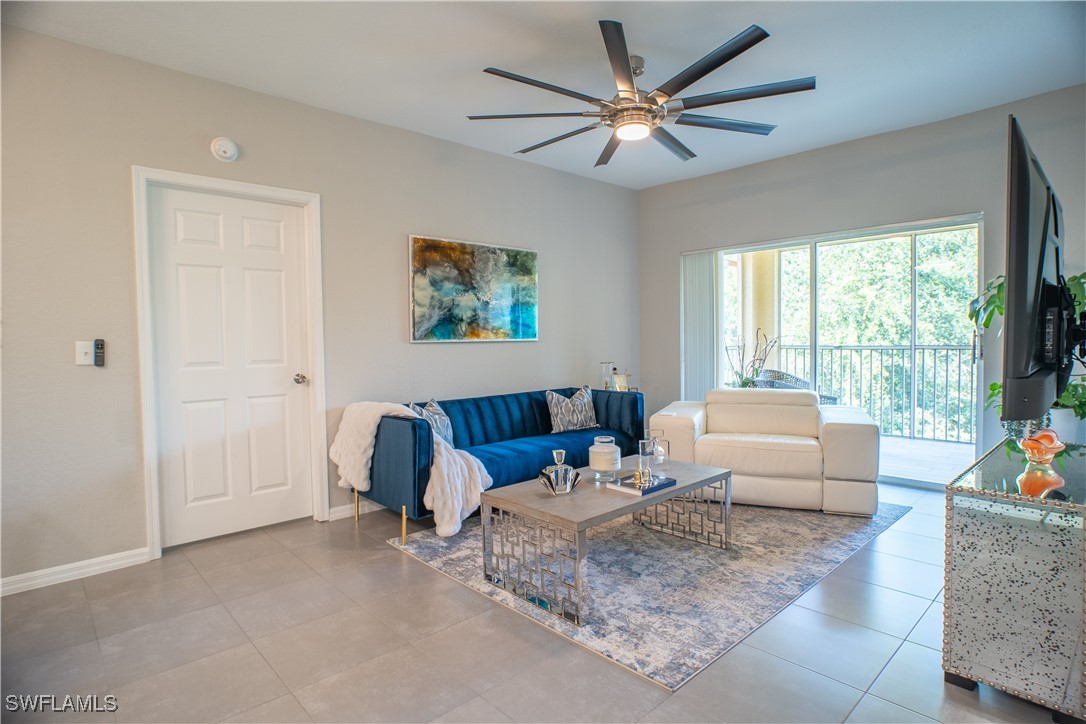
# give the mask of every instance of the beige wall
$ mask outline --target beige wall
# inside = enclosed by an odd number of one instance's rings
[[[1079,87],[952,120],[844,144],[738,170],[636,193],[462,146],[312,108],[5,27],[2,40],[3,330],[2,552],[0,575],[5,577],[145,546],[141,461],[131,189],[132,164],[315,192],[322,196],[325,328],[330,438],[345,404],[362,399],[400,400],[503,392],[595,381],[600,359],[633,369],[651,412],[678,396],[678,256],[694,238],[735,245],[979,211],[985,213],[985,279],[1002,270],[1006,112],[1016,112],[1065,204],[1072,269],[1084,267],[1084,88]],[[410,232],[525,247],[540,251],[540,342],[536,343],[412,346],[407,340],[407,239]],[[105,337],[109,362],[104,369],[73,366],[73,341]],[[207,144],[219,134],[233,138],[243,150],[239,162],[224,165],[211,157]],[[989,363],[985,378],[996,379],[999,366]],[[348,502],[333,486],[332,505]]]
[[[641,361],[648,414],[679,396],[679,254],[708,246],[727,247],[978,212],[983,212],[982,280],[1004,271],[1005,246],[1007,114],[1016,114],[1063,204],[1068,232],[1066,247],[1067,268],[1072,272],[1086,269],[1086,86],[1079,86],[937,123],[871,137],[697,179],[665,185],[642,191],[639,200],[643,322],[654,334],[641,339]],[[989,351],[983,372],[985,385],[1001,377],[999,340],[990,334]],[[997,417],[991,412],[985,416],[984,439],[994,443],[999,433]]]
[[[143,547],[146,543],[140,431],[131,166],[137,165],[315,192],[322,200],[325,329],[329,441],[344,406],[354,401],[444,398],[597,382],[599,360],[611,360],[638,373],[636,193],[436,139],[316,109],[6,27],[2,37],[3,308],[2,577]],[[540,342],[412,346],[408,341],[407,237],[411,232],[539,250]],[[105,337],[108,355],[106,368],[74,367],[73,341]],[[220,134],[238,142],[242,157],[231,165],[213,159],[207,145]],[[333,483],[332,506],[349,501]]]

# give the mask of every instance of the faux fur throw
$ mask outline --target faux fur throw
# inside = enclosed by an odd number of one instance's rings
[[[462,521],[480,506],[480,493],[492,485],[492,479],[478,459],[463,451],[454,448],[439,436],[433,435],[434,452],[430,478],[424,497],[424,504],[434,512],[436,532],[439,536],[452,536],[460,530]],[[405,406],[393,403],[361,402],[350,405],[346,408],[329,455],[338,467],[340,475],[339,486],[364,491],[370,488],[370,471],[377,427],[384,415],[413,418],[418,416]]]

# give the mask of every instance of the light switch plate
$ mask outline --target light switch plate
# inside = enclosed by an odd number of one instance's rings
[[[75,341],[75,364],[78,366],[93,366],[94,362],[94,348],[93,341]]]

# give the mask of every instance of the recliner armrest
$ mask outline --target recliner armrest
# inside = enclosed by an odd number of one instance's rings
[[[705,403],[694,401],[674,402],[650,417],[650,429],[663,429],[663,438],[669,441],[671,459],[694,463],[694,446],[697,439],[705,432]]]
[[[878,471],[880,432],[877,424],[862,408],[848,406],[820,406],[819,440],[824,451],[824,479],[872,482],[877,480]]]

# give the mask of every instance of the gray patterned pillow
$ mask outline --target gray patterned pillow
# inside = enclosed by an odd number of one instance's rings
[[[586,385],[576,392],[571,398],[567,398],[550,390],[546,390],[546,397],[551,419],[553,433],[599,427],[595,416],[593,403],[590,388]]]
[[[453,432],[450,419],[435,399],[431,399],[422,409],[414,403],[409,404],[409,409],[429,423],[434,433],[438,435],[451,445],[453,445]]]

